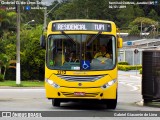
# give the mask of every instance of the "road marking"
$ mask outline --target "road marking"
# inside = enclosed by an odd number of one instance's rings
[[[122,82],[120,79],[119,83],[125,85],[130,86],[128,87],[132,87],[132,90],[129,91],[136,91],[140,90],[141,86],[141,85],[138,84],[138,85],[134,83],[126,81],[123,80]]]
[[[139,88],[131,83],[128,83],[130,84],[126,84],[134,89],[130,90],[131,91],[135,91],[139,90]]]
[[[132,76],[132,75],[129,77],[135,78],[141,80],[142,78],[143,77],[136,76]]]
[[[121,82],[118,82],[121,84],[126,85],[133,88],[129,91],[135,91],[139,90],[139,88],[130,84],[125,83]]]

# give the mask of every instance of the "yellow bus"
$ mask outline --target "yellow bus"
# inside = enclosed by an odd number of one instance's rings
[[[117,73],[117,48],[122,48],[122,39],[117,34],[117,29],[115,23],[111,21],[100,20],[78,19],[71,20],[60,20],[52,21],[48,24],[47,31],[47,37],[46,42],[44,36],[41,37],[41,46],[46,48],[45,78],[46,97],[52,100],[52,106],[60,106],[60,102],[77,101],[99,101],[103,104],[107,106],[108,109],[115,109],[117,104],[117,90],[118,86]],[[103,48],[103,52],[101,51]]]

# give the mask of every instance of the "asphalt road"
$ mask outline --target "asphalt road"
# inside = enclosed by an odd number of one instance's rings
[[[127,75],[122,73],[119,75],[118,104],[116,110],[106,110],[104,106],[100,104],[90,103],[75,103],[71,102],[67,103],[63,103],[62,102],[61,107],[52,107],[51,102],[51,100],[46,99],[45,96],[45,89],[43,88],[31,89],[21,88],[17,89],[7,88],[0,88],[0,111],[84,111],[89,113],[92,112],[93,114],[99,111],[103,113],[103,112],[116,111],[114,112],[123,111],[159,111],[159,108],[144,106],[143,107],[141,92],[141,80],[139,77]]]

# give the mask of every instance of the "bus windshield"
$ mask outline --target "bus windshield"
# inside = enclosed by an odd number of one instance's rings
[[[47,56],[46,54],[47,60],[47,67],[51,69],[58,70],[106,70],[110,70],[114,68],[116,64],[116,40],[115,36],[111,35],[101,34],[101,32],[98,32],[98,34],[67,34],[63,31],[62,34],[50,35],[48,36],[47,45]]]

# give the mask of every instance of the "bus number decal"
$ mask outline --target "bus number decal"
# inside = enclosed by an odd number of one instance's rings
[[[62,70],[58,70],[57,73],[58,74],[66,74],[66,71]]]

